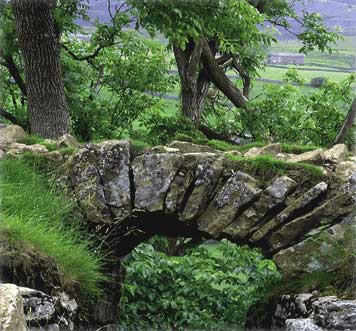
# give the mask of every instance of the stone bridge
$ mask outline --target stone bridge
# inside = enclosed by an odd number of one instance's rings
[[[159,146],[138,154],[128,141],[109,141],[99,144],[90,144],[71,157],[67,164],[69,182],[90,226],[106,236],[108,245],[115,250],[117,256],[124,256],[140,243],[153,235],[160,234],[174,237],[226,239],[238,244],[246,244],[252,247],[260,247],[266,256],[271,257],[283,268],[285,252],[292,252],[298,265],[298,250],[302,243],[304,248],[309,239],[322,232],[329,236],[339,235],[338,227],[354,217],[355,204],[354,189],[356,181],[355,160],[347,154],[346,146],[339,145],[328,151],[319,150],[299,155],[288,155],[281,153],[279,144],[247,152],[244,156],[235,156],[238,152],[224,153],[205,146],[176,142],[167,147]],[[250,167],[249,156],[271,154],[279,158],[315,163],[320,166],[320,173],[313,172],[307,167],[281,162],[285,169]]]

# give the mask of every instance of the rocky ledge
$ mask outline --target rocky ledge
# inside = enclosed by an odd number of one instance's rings
[[[0,326],[2,331],[55,331],[59,330],[64,331],[74,331],[74,324],[73,320],[75,319],[78,306],[75,300],[69,298],[67,294],[61,293],[54,297],[49,296],[42,292],[23,287],[19,287],[13,284],[0,284]]]
[[[282,295],[279,300],[272,310],[272,314],[268,318],[263,321],[252,314],[252,318],[247,322],[246,331],[268,330],[279,331],[319,331],[338,330],[351,331],[356,330],[356,300],[340,300],[334,296],[322,297],[318,297],[310,293],[295,295]]]

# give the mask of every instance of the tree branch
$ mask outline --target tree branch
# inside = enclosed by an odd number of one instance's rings
[[[330,147],[331,147],[337,144],[343,143],[349,130],[352,126],[354,122],[356,115],[356,97],[355,97],[348,113],[341,128],[340,129],[335,139],[332,143]]]
[[[202,57],[203,63],[207,70],[210,79],[219,90],[238,108],[243,108],[248,100],[242,93],[230,80],[226,75],[223,69],[219,65],[216,61],[206,40],[202,40]]]
[[[15,125],[19,125],[19,122],[16,117],[2,108],[0,108],[0,116],[11,122],[11,123]]]
[[[27,97],[27,86],[20,73],[18,68],[15,63],[13,58],[12,55],[5,55],[1,49],[0,50],[0,55],[3,59],[5,61],[1,61],[0,64],[4,66],[9,70],[10,74],[14,79],[22,94],[26,97]]]

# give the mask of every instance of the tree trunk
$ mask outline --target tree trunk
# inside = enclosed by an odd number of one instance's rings
[[[348,131],[352,126],[354,122],[356,115],[356,96],[355,98],[348,113],[340,130],[339,131],[337,136],[331,145],[331,147],[337,144],[342,143],[343,143],[346,137]]]
[[[59,52],[59,42],[56,35],[53,16],[52,17],[53,1],[41,0],[11,0],[12,6],[16,21],[16,25],[20,48],[24,61],[28,100],[28,109],[31,133],[47,138],[55,139],[69,131],[69,117],[64,92],[64,88],[61,74]]]
[[[209,88],[210,82],[204,69],[198,74],[201,55],[201,44],[192,41],[186,45],[186,49],[182,50],[179,46],[173,45],[174,52],[181,84],[182,113],[191,119],[193,123],[198,127],[200,123],[205,99]]]

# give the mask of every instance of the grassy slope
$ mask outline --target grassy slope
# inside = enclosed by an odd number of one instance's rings
[[[83,293],[91,295],[99,294],[98,282],[104,278],[100,272],[101,260],[89,247],[89,241],[82,238],[74,228],[69,228],[64,224],[68,221],[73,206],[66,198],[45,187],[40,179],[29,166],[19,159],[13,160],[7,159],[0,162],[1,175],[0,179],[1,201],[1,220],[0,229],[5,236],[15,244],[19,244],[29,250],[34,250],[45,256],[50,256],[55,260],[66,281],[79,283]]]

